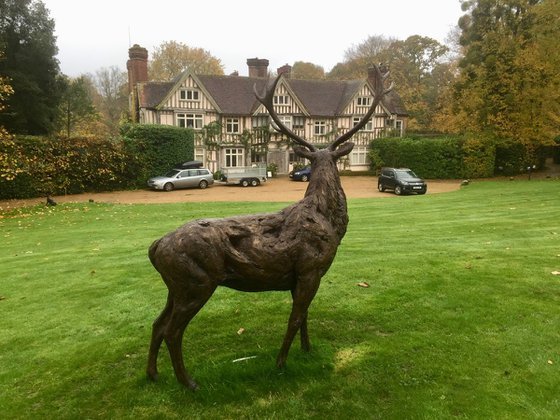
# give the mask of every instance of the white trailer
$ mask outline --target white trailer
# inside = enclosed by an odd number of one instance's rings
[[[257,186],[267,181],[267,171],[266,166],[249,166],[245,167],[240,167],[222,168],[221,171],[222,175],[220,180],[228,184],[238,184],[244,187],[250,186]]]

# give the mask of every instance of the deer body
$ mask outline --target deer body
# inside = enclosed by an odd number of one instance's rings
[[[318,150],[304,140],[296,137],[296,141],[308,149],[294,148],[295,152],[311,161],[312,177],[302,200],[275,213],[250,215],[219,219],[201,219],[187,223],[153,243],[149,250],[150,260],[163,279],[168,289],[167,304],[153,325],[147,372],[149,378],[157,379],[157,355],[162,342],[166,341],[177,380],[193,390],[198,386],[185,370],[182,354],[182,339],[184,331],[190,321],[204,305],[219,285],[243,291],[253,292],[274,290],[291,292],[293,303],[287,330],[276,363],[278,367],[284,366],[289,349],[298,330],[300,331],[302,348],[308,352],[310,346],[307,328],[307,315],[309,306],[317,291],[321,279],[330,267],[348,224],[346,201],[336,166],[337,159],[351,152],[353,143],[337,144],[338,140],[329,148]],[[276,116],[271,107],[275,83],[267,96],[260,98],[276,122]],[[279,122],[281,131],[288,130]]]

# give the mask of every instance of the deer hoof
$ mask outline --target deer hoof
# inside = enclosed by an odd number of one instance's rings
[[[157,381],[159,376],[157,372],[153,372],[147,371],[147,376],[148,380],[155,382]]]
[[[195,382],[191,379],[190,378],[187,382],[187,383],[182,384],[184,385],[189,389],[192,391],[196,391],[199,388],[196,382]]]

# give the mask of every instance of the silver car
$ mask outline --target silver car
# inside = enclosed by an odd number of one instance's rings
[[[158,176],[148,180],[148,186],[153,189],[160,190],[170,191],[181,188],[195,188],[197,187],[203,189],[214,183],[213,175],[211,171],[205,168],[198,168],[196,169],[173,169],[163,176]]]

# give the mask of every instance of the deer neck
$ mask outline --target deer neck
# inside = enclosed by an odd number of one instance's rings
[[[341,238],[345,235],[348,219],[346,197],[341,185],[339,174],[335,164],[330,162],[326,165],[312,165],[312,174],[304,199],[307,203],[311,203],[318,213],[327,219]]]

